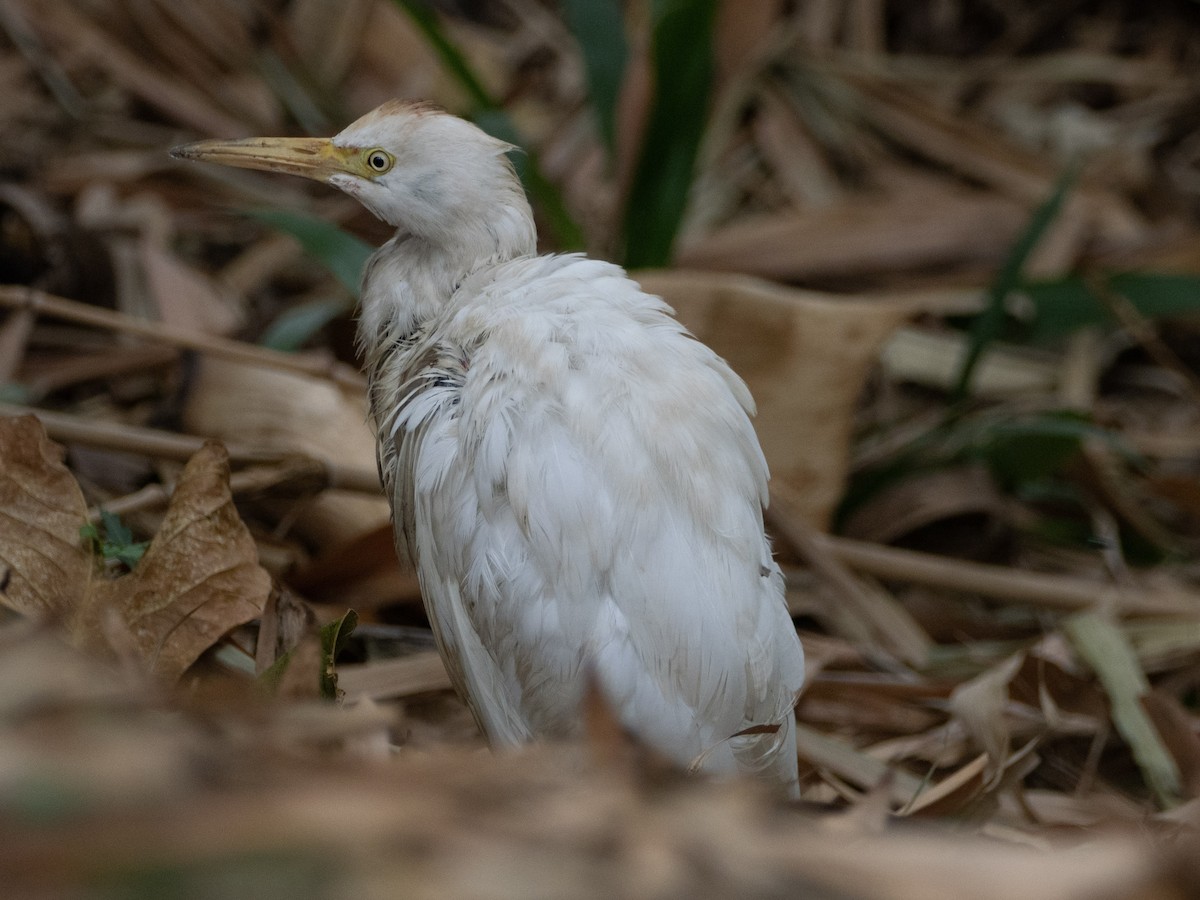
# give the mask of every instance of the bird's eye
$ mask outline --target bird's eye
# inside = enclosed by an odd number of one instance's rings
[[[376,149],[368,150],[365,156],[366,165],[375,173],[383,173],[388,171],[394,164],[394,159],[389,153],[382,149]]]

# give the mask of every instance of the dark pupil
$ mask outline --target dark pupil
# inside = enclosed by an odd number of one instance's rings
[[[381,169],[385,166],[385,161],[381,154],[373,154],[370,158],[370,163],[373,168]]]

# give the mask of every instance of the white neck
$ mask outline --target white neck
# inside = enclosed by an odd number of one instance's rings
[[[388,331],[399,329],[404,332],[419,328],[442,309],[466,276],[489,266],[536,254],[536,236],[530,212],[522,197],[522,208],[506,205],[497,207],[489,218],[455,230],[449,242],[420,237],[401,229],[371,257],[363,275],[360,338],[368,345]]]
[[[467,276],[507,261],[536,255],[536,234],[531,211],[516,178],[506,202],[491,203],[487,214],[442,231],[436,236],[419,237],[403,227],[369,259],[364,275],[357,335],[371,381],[387,380],[383,370],[397,368],[396,354],[405,354],[419,342],[428,323],[444,309]]]

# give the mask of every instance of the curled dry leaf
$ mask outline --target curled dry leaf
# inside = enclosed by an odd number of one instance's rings
[[[81,491],[36,417],[0,419],[0,580],[4,585],[0,601],[21,613],[62,618],[76,644],[98,647],[130,642],[144,661],[164,678],[175,679],[227,631],[260,615],[270,589],[270,576],[258,564],[255,543],[238,516],[230,495],[228,454],[220,445],[208,443],[190,460],[179,481],[161,529],[135,571],[114,580],[100,579],[79,534],[88,514]],[[129,631],[124,635],[113,635],[111,610]]]
[[[329,380],[227,360],[201,360],[183,412],[186,430],[284,453],[296,453],[328,459],[369,470],[376,468],[375,438],[368,424],[365,392],[346,393]],[[382,497],[369,497],[327,490],[306,503],[296,520],[300,533],[317,545],[328,546],[348,541],[389,521],[388,505]]]
[[[844,533],[852,538],[880,543],[890,543],[915,534],[928,527],[940,524],[949,537],[938,534],[943,546],[950,546],[942,552],[970,553],[994,535],[994,529],[981,527],[984,522],[995,523],[1004,518],[1005,501],[990,474],[982,464],[965,464],[938,471],[916,473],[884,488],[856,508],[845,523]],[[964,539],[955,541],[964,521],[981,522]]]
[[[755,425],[774,479],[795,488],[801,517],[812,526],[825,527],[843,492],[854,413],[866,378],[884,341],[913,311],[912,306],[890,297],[838,296],[796,289],[745,276],[682,270],[659,270],[634,273],[646,291],[664,297],[691,332],[725,358],[747,383],[759,407]]]
[[[260,615],[270,591],[270,576],[258,563],[256,544],[238,515],[230,494],[228,454],[220,444],[209,442],[191,458],[179,480],[162,526],[134,571],[114,581],[98,583],[92,605],[102,609],[107,603],[121,609],[138,647],[155,671],[171,680],[178,677],[227,631]]]
[[[985,751],[993,766],[998,770],[1005,765],[1010,745],[1010,729],[1005,715],[1009,700],[1009,684],[1020,670],[1025,658],[1023,653],[1017,653],[956,687],[950,695],[949,708],[958,717],[977,744]]]

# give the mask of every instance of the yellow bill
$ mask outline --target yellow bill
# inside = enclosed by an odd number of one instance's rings
[[[334,174],[347,174],[369,177],[379,173],[378,165],[373,168],[369,159],[360,148],[347,148],[336,146],[328,138],[249,138],[238,140],[207,140],[172,148],[171,155],[176,158],[208,162],[222,165],[296,175],[325,182]]]

